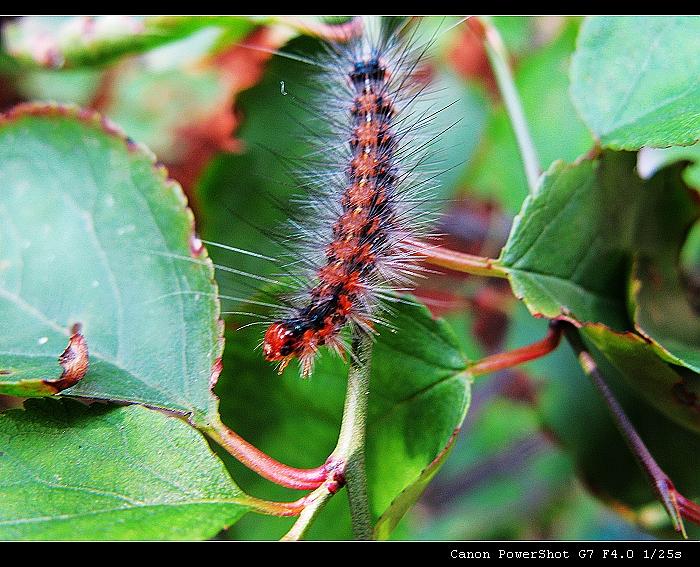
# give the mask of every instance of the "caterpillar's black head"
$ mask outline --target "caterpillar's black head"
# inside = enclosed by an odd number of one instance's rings
[[[379,81],[383,81],[386,75],[386,70],[383,66],[378,58],[374,56],[365,60],[355,62],[352,70],[350,73],[350,78],[353,84],[357,86],[361,86],[365,84],[366,80],[373,82]]]

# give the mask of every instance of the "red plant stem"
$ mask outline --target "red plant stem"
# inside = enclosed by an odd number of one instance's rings
[[[332,468],[328,463],[316,468],[308,469],[295,468],[281,463],[255,447],[246,441],[236,433],[219,421],[204,430],[208,435],[223,447],[233,456],[243,464],[263,477],[279,485],[289,488],[301,490],[312,490],[318,488],[326,479]]]
[[[670,516],[676,531],[687,537],[683,521],[683,517],[695,523],[700,523],[700,506],[686,498],[676,490],[671,480],[661,468],[655,460],[605,381],[590,353],[586,348],[576,328],[572,324],[567,324],[565,330],[565,336],[575,352],[584,371],[589,377],[604,400],[610,411],[618,429],[627,443],[641,467],[648,476],[655,491]]]
[[[501,370],[539,358],[548,354],[557,348],[560,342],[562,331],[561,325],[558,321],[553,321],[545,338],[535,343],[506,352],[488,356],[472,364],[469,368],[469,372],[474,376],[490,373]]]
[[[456,271],[476,275],[491,277],[508,278],[507,272],[495,259],[468,254],[452,250],[438,246],[432,246],[421,243],[415,242],[416,249],[417,253],[425,259],[425,261],[433,265],[450,269]]]

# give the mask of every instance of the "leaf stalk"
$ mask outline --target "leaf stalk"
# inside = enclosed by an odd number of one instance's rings
[[[562,331],[561,324],[557,321],[552,321],[547,334],[545,338],[532,344],[509,351],[488,356],[471,364],[468,369],[472,376],[478,376],[494,372],[508,368],[545,356],[557,348],[560,342]]]
[[[217,418],[210,426],[203,429],[205,433],[243,464],[263,477],[279,485],[289,488],[300,490],[312,490],[321,486],[328,476],[328,468],[327,464],[312,469],[300,469],[281,463],[246,441]]]
[[[507,278],[508,274],[507,270],[499,264],[497,260],[490,258],[478,256],[456,251],[438,246],[430,246],[422,244],[417,246],[417,252],[424,260],[432,265],[445,268],[459,272],[480,276],[503,278]]]

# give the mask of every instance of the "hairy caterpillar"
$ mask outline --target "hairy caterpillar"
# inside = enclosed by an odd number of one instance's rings
[[[279,373],[295,358],[299,358],[302,377],[310,375],[319,347],[326,345],[342,356],[347,350],[341,332],[349,324],[359,332],[372,333],[393,292],[409,290],[419,269],[420,241],[430,236],[429,231],[434,217],[428,207],[436,176],[429,167],[432,118],[440,109],[413,111],[417,100],[426,95],[429,84],[420,68],[430,43],[416,44],[414,32],[405,36],[403,27],[391,30],[373,28],[365,18],[362,32],[342,42],[327,43],[326,56],[316,64],[322,69],[318,80],[331,96],[313,109],[318,121],[312,138],[314,165],[299,172],[305,194],[301,201],[303,220],[290,219],[287,242],[291,247],[288,265],[305,265],[295,274],[299,292],[288,298],[288,305],[266,331],[262,346],[265,359],[278,363]]]

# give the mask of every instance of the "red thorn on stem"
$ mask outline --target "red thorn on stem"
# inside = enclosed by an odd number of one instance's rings
[[[344,472],[345,466],[344,461],[336,461],[330,456],[325,465],[327,473],[327,490],[332,494],[336,493],[346,484],[346,480]]]

